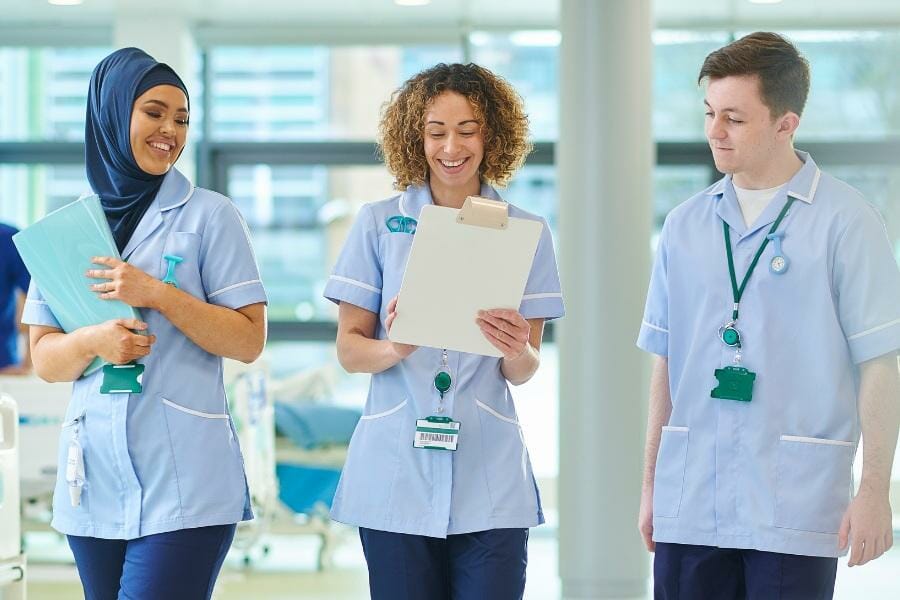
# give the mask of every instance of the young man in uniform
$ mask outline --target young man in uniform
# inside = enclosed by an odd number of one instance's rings
[[[654,574],[656,598],[832,598],[838,556],[850,551],[849,565],[861,565],[883,554],[893,543],[888,489],[900,418],[900,380],[897,353],[900,343],[900,273],[879,214],[856,190],[819,169],[811,156],[792,147],[809,89],[809,65],[792,44],[774,33],[753,33],[708,55],[698,77],[705,85],[706,133],[716,166],[726,177],[671,211],[662,230],[638,345],[654,355],[639,528],[648,549],[655,552]],[[863,471],[858,492],[852,497],[851,467],[861,433],[864,442]]]

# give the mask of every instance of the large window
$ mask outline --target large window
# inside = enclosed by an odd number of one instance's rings
[[[47,213],[58,208],[75,199],[86,190],[84,167],[80,165],[64,165],[42,164],[34,165],[0,164],[0,220],[21,228]]]
[[[353,218],[363,202],[385,198],[392,194],[390,178],[381,166],[331,167],[320,165],[285,165],[251,164],[231,167],[228,171],[228,192],[246,218],[254,240],[255,249],[270,301],[269,318],[276,321],[314,321],[333,320],[337,317],[333,305],[321,296],[331,267],[336,259]]]
[[[102,48],[22,48],[0,47],[0,141],[62,140],[81,141],[84,135],[85,103],[90,75],[94,66],[109,50]]]
[[[897,58],[900,54],[900,32],[801,31],[785,33],[788,37],[795,41],[813,66],[810,96],[799,133],[801,140],[883,139],[900,136],[900,75],[897,68]]]
[[[729,42],[729,36],[723,32],[718,33],[666,30],[660,30],[653,33],[653,129],[655,138],[660,141],[675,141],[704,140],[704,113],[702,109],[703,91],[697,84],[697,77],[705,55]]]
[[[240,46],[211,48],[208,52],[211,92],[210,107],[212,114],[210,133],[214,140],[244,141],[347,140],[371,140],[375,138],[380,107],[400,83],[420,69],[438,62],[457,62],[462,58],[459,47],[423,46],[406,47],[392,46],[361,47],[285,46],[251,48]]]
[[[560,37],[557,31],[521,31],[504,34],[477,32],[470,34],[471,60],[506,78],[516,89],[524,100],[534,138],[538,140],[555,140],[558,135],[558,48]]]

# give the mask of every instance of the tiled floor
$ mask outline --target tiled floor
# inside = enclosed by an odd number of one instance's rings
[[[313,538],[304,536],[271,536],[268,540],[272,549],[268,556],[257,558],[249,569],[242,566],[241,556],[230,556],[217,585],[214,600],[358,600],[367,598],[367,582],[364,562],[355,533],[348,530],[345,541],[335,554],[333,568],[321,574],[315,571],[317,543]],[[30,535],[29,600],[80,600],[82,596],[66,544],[51,534]],[[837,600],[891,600],[900,597],[900,548],[895,548],[883,557],[867,566],[848,569],[844,558],[840,563],[836,596]],[[526,600],[555,600],[560,597],[556,563],[557,545],[551,529],[535,530],[530,539],[530,554]]]

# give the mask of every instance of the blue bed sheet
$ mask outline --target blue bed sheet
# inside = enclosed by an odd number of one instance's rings
[[[361,410],[314,403],[297,403],[275,402],[275,426],[278,433],[287,437],[300,448],[311,449],[322,446],[335,444],[344,445],[348,444],[361,414]]]

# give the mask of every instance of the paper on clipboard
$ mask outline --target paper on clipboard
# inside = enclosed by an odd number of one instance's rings
[[[470,196],[461,210],[431,205],[422,207],[398,298],[398,310],[388,338],[396,342],[498,357],[503,354],[487,341],[475,321],[478,310],[496,308],[519,309],[543,227],[541,222],[529,219],[507,218],[506,203]]]

